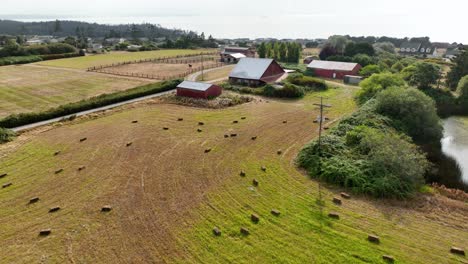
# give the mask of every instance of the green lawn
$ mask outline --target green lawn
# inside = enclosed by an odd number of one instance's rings
[[[68,58],[64,59],[46,61],[37,63],[37,64],[41,65],[57,67],[61,67],[79,69],[86,69],[90,67],[102,65],[106,65],[114,63],[137,60],[144,59],[151,59],[170,56],[183,55],[187,55],[196,54],[202,52],[209,52],[216,51],[213,49],[201,49],[197,50],[160,50],[154,51],[132,52],[112,52],[104,54],[95,55],[91,55],[83,57]]]

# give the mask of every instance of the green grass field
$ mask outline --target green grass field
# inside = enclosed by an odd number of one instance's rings
[[[213,49],[200,49],[198,50],[160,50],[154,51],[132,52],[112,52],[104,54],[96,55],[91,55],[83,57],[68,58],[64,59],[46,61],[37,63],[37,64],[47,66],[70,68],[79,69],[86,69],[90,67],[102,65],[108,65],[114,63],[137,60],[146,59],[152,59],[156,58],[180,55],[187,55],[196,54],[202,52],[209,52],[216,51]]]
[[[2,261],[6,263],[34,263],[39,262],[64,263],[327,263],[384,263],[382,255],[392,255],[398,263],[465,263],[468,259],[448,253],[451,246],[467,247],[468,217],[465,204],[435,196],[428,196],[410,201],[386,201],[354,196],[339,206],[330,201],[342,190],[322,185],[324,205],[323,212],[317,204],[319,184],[295,168],[294,159],[300,149],[318,134],[317,124],[312,123],[319,111],[314,105],[322,95],[332,107],[325,114],[333,122],[357,109],[352,97],[357,89],[339,87],[323,92],[312,93],[299,100],[280,100],[264,99],[226,109],[201,109],[151,101],[123,107],[100,117],[78,119],[40,133],[31,132],[20,136],[13,142],[0,146],[0,172],[9,174],[0,180],[0,184],[13,183],[10,187],[0,189],[0,246],[5,254]],[[382,243],[374,244],[367,241],[367,234],[379,235]],[[39,238],[38,231],[44,228],[52,228],[52,235]],[[257,225],[249,219],[253,212],[261,218]],[[102,205],[112,205],[111,213],[100,212]],[[243,237],[238,230],[242,227],[248,228],[251,234]],[[339,221],[327,216],[332,210],[340,214]],[[213,227],[219,227],[223,235],[217,237],[213,235]],[[52,206],[60,206],[61,210],[55,213],[47,213]],[[41,198],[37,204],[27,204],[31,197]],[[282,214],[275,217],[269,212],[277,208]],[[258,188],[252,185],[253,178],[259,180]],[[245,178],[238,175],[242,169],[246,172]],[[236,137],[223,137],[235,133]],[[79,172],[80,165],[87,167]],[[61,168],[63,173],[53,173]]]
[[[40,67],[28,65],[10,66],[0,67],[0,118],[14,113],[18,113],[44,110],[64,104],[77,101],[101,94],[124,90],[148,83],[149,81],[144,80],[121,78],[99,74],[64,69],[44,67]]]

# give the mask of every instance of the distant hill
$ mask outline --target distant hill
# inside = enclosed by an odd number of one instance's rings
[[[22,22],[10,20],[0,20],[0,35],[52,35],[60,37],[73,36],[82,36],[95,38],[102,37],[140,38],[144,37],[152,39],[164,37],[173,38],[190,33],[191,32],[175,29],[168,29],[156,24],[132,24],[108,25],[75,21],[60,21],[34,22]]]

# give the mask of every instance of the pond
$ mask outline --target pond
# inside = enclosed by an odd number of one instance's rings
[[[444,136],[441,142],[442,144],[442,150],[445,155],[455,160],[459,167],[461,172],[461,181],[467,185],[468,185],[468,117],[451,117],[443,121],[444,129]]]

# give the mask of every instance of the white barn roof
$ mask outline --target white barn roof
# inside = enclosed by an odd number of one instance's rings
[[[260,80],[265,72],[273,61],[273,59],[255,58],[241,58],[239,62],[238,62],[236,66],[230,74],[229,77],[243,79]]]
[[[237,59],[245,58],[246,56],[244,54],[240,53],[232,53],[234,54],[230,54],[228,55],[234,58]]]
[[[347,62],[325,61],[319,60],[314,60],[307,66],[308,68],[321,69],[330,70],[347,71],[351,71],[359,64],[355,63]]]
[[[177,88],[182,88],[194,90],[201,91],[205,91],[209,89],[212,85],[213,84],[197,82],[189,81],[184,81],[178,85]]]

